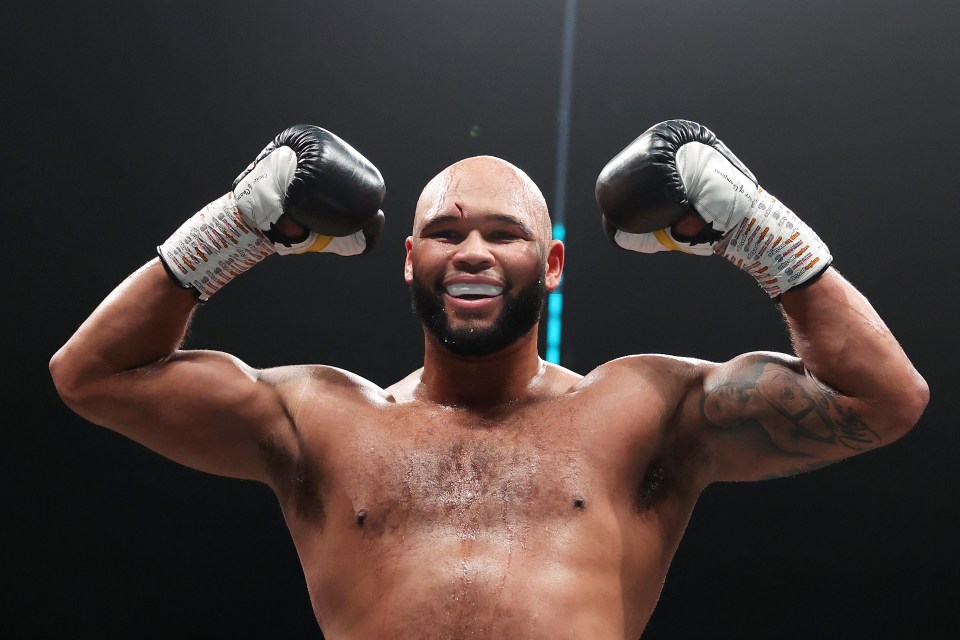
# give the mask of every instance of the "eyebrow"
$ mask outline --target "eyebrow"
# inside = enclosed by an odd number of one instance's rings
[[[518,227],[526,234],[531,236],[534,235],[533,229],[522,220],[514,216],[506,214],[491,214],[485,219],[491,219]],[[442,214],[431,218],[425,223],[421,229],[421,233],[426,230],[436,225],[460,221],[462,217],[452,214]]]

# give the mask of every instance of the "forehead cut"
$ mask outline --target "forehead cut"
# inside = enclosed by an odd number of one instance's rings
[[[539,188],[525,172],[507,161],[491,156],[475,156],[450,165],[429,181],[418,199],[414,221],[414,233],[419,231],[426,220],[440,213],[448,213],[456,201],[470,202],[471,196],[492,197],[503,210],[498,213],[530,217],[530,225],[545,238],[550,238],[551,228],[546,202]]]

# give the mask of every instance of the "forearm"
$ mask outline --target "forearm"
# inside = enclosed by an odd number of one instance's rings
[[[63,394],[72,395],[91,383],[160,361],[174,353],[182,342],[197,304],[193,291],[179,288],[168,277],[158,259],[154,259],[126,278],[99,306],[52,358],[50,366],[57,387]]]
[[[894,431],[908,429],[915,424],[927,402],[929,392],[926,383],[916,370],[891,332],[866,298],[831,267],[813,283],[784,292],[780,300],[783,315],[788,325],[794,349],[808,371],[818,380],[854,402],[859,414],[876,426],[884,426]]]

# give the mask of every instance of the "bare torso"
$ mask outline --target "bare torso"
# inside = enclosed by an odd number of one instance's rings
[[[677,454],[678,443],[665,429],[672,413],[671,399],[659,395],[647,404],[635,393],[619,398],[617,375],[597,375],[586,379],[559,368],[549,369],[546,382],[531,397],[482,413],[417,401],[412,392],[416,374],[385,391],[326,368],[304,385],[297,385],[295,414],[303,456],[296,463],[279,447],[265,446],[264,452],[277,468],[275,486],[303,565],[314,609],[328,639],[358,638],[638,638],[656,603],[669,564],[699,492],[685,483],[679,466],[695,456]],[[333,378],[338,398],[351,398],[333,405],[323,400]]]

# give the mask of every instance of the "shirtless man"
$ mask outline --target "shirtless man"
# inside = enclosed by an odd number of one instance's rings
[[[133,273],[112,292],[50,361],[53,378],[65,402],[77,413],[187,466],[225,476],[259,480],[274,489],[299,554],[317,620],[329,640],[388,638],[637,639],[645,628],[698,495],[711,482],[760,479],[806,471],[894,441],[916,424],[927,402],[928,388],[868,301],[830,265],[830,253],[813,231],[757,184],[752,175],[708,129],[684,120],[656,124],[611,160],[597,181],[597,197],[610,238],[621,248],[643,252],[669,249],[721,255],[755,276],[762,289],[780,303],[797,356],[757,351],[720,363],[653,354],[616,359],[583,376],[539,359],[537,343],[539,313],[546,293],[559,286],[565,247],[552,238],[547,207],[539,189],[518,167],[486,155],[457,162],[429,181],[417,204],[403,269],[424,328],[424,366],[386,389],[343,370],[319,365],[256,369],[223,352],[179,349],[199,302],[267,255],[316,251],[353,255],[372,248],[382,224],[383,185],[378,171],[346,142],[317,127],[294,127],[280,134],[235,182],[232,190],[187,221],[159,249],[160,256]]]

